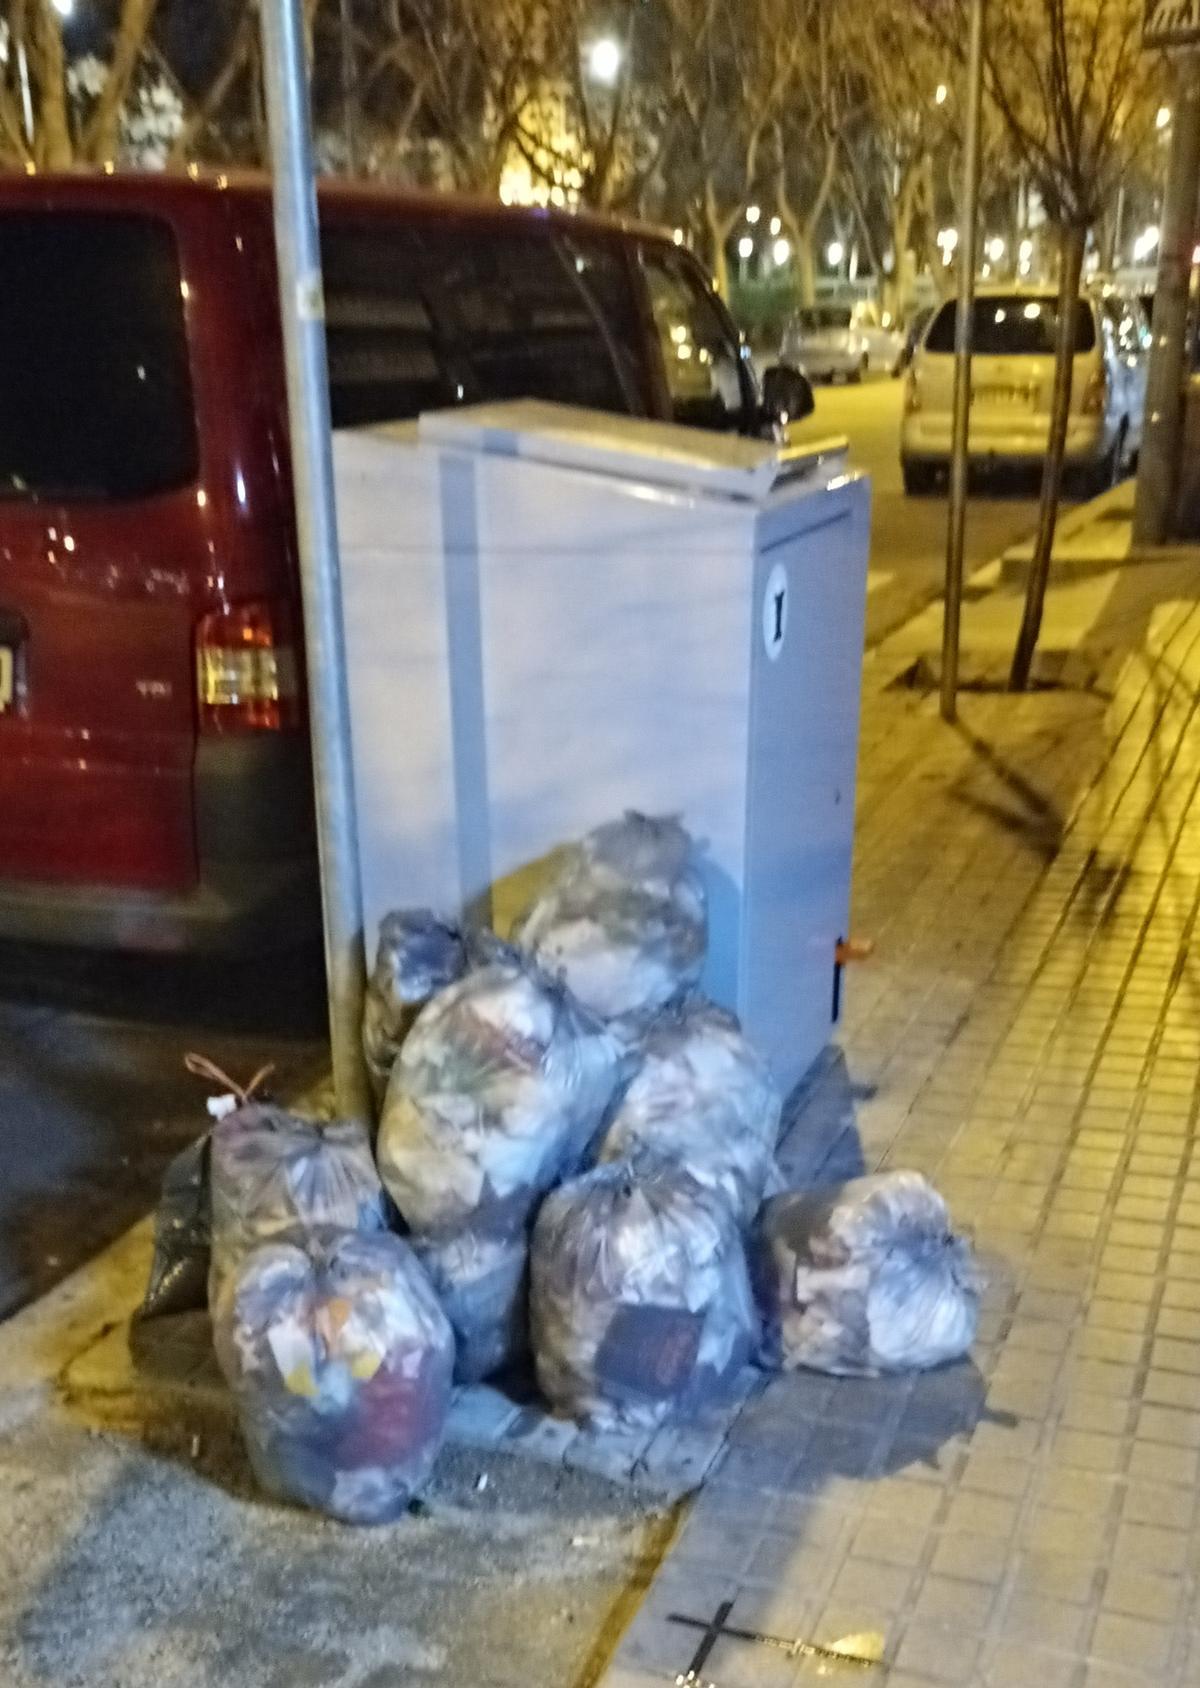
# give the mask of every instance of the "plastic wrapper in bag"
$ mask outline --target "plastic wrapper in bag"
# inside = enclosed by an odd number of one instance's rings
[[[212,1255],[209,1289],[210,1306],[214,1304],[226,1276],[249,1250],[265,1242],[298,1235],[320,1227],[366,1232],[386,1230],[393,1215],[374,1164],[367,1130],[357,1121],[315,1122],[276,1108],[252,1104],[239,1108],[214,1125],[211,1137]]]
[[[518,923],[513,936],[551,972],[562,975],[580,1001],[603,1018],[638,1025],[669,1003],[680,999],[699,982],[707,948],[707,916],[704,886],[693,862],[693,841],[674,817],[651,818],[630,811],[623,819],[594,829],[568,854],[563,869]]]
[[[145,1319],[199,1310],[206,1306],[211,1250],[211,1214],[209,1181],[210,1139],[207,1133],[178,1154],[167,1167],[155,1216],[154,1250],[147,1290],[137,1317]]]
[[[390,1074],[399,1050],[420,1009],[435,994],[462,977],[468,966],[468,946],[461,930],[426,910],[406,910],[389,913],[380,923],[376,963],[366,989],[363,1030],[364,1052],[377,1107],[382,1104]]]
[[[663,1015],[653,1023],[640,1046],[640,1065],[601,1141],[600,1160],[638,1159],[646,1150],[682,1164],[699,1182],[725,1196],[742,1225],[751,1223],[773,1178],[782,1101],[765,1061],[742,1035],[736,1018],[711,1003],[698,1002]]]
[[[478,1235],[514,1237],[525,1229],[540,1196],[561,1176],[578,1165],[598,1130],[622,1072],[620,1049],[611,1034],[577,1004],[567,990],[516,951],[496,941],[488,959],[426,1005],[405,1042],[390,1081],[377,1142],[378,1170],[413,1233],[446,1235],[468,1227]]]
[[[981,1283],[968,1241],[954,1234],[944,1199],[916,1172],[896,1172],[861,1178],[831,1189],[783,1194],[763,1206],[753,1257],[754,1277],[764,1323],[763,1361],[787,1369],[801,1367],[838,1375],[870,1376],[928,1368],[966,1355],[975,1337]]]
[[[259,1482],[270,1493],[352,1523],[382,1523],[402,1513],[430,1475],[444,1436],[454,1360],[453,1335],[427,1278],[408,1246],[395,1235],[326,1232],[310,1233],[304,1244],[270,1243],[247,1253],[225,1287],[213,1318],[218,1360],[234,1395],[251,1462]]]
[[[526,1360],[529,1352],[528,1317],[528,1239],[524,1233],[512,1238],[480,1236],[469,1229],[444,1238],[411,1237],[410,1244],[425,1270],[454,1332],[456,1347],[455,1379],[463,1383],[473,1383]]]
[[[740,1234],[729,1205],[678,1166],[644,1159],[636,1170],[627,1164],[603,1164],[548,1195],[535,1225],[531,1255],[531,1325],[538,1380],[548,1400],[558,1410],[598,1428],[652,1427],[671,1414],[686,1414],[726,1394],[752,1352],[759,1331]]]

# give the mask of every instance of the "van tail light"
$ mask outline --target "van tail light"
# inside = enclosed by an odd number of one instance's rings
[[[196,637],[196,672],[201,730],[226,733],[291,729],[299,725],[300,705],[296,658],[287,615],[280,606],[265,602],[252,602],[209,614],[199,622]]]
[[[921,410],[921,397],[916,372],[911,366],[906,376],[904,395],[904,415],[911,415]]]
[[[1103,415],[1107,406],[1107,381],[1105,372],[1101,369],[1090,379],[1083,395],[1082,410],[1085,415]]]

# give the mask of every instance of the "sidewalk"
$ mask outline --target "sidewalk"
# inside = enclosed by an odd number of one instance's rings
[[[958,728],[941,725],[934,697],[890,683],[940,643],[937,611],[917,618],[867,659],[854,932],[875,938],[878,959],[854,973],[842,1035],[801,1096],[783,1158],[797,1179],[831,1178],[878,1166],[915,1166],[933,1176],[976,1239],[990,1282],[973,1363],[924,1377],[865,1384],[793,1375],[751,1397],[606,1671],[604,1663],[659,1555],[671,1516],[629,1488],[567,1465],[569,1431],[513,1409],[449,1450],[425,1516],[384,1532],[352,1531],[255,1502],[221,1393],[204,1389],[194,1346],[159,1344],[154,1375],[130,1368],[122,1312],[135,1300],[147,1253],[144,1227],[0,1332],[0,1680],[6,1688],[208,1688],[419,1688],[425,1681],[457,1688],[662,1688],[695,1664],[700,1635],[670,1622],[672,1612],[761,1631],[821,1641],[878,1631],[886,1662],[872,1670],[809,1664],[757,1643],[715,1638],[694,1679],[724,1688],[787,1688],[836,1675],[890,1688],[1184,1688],[1200,1681],[1199,1558],[1195,1484],[1200,1462],[1200,1161],[1192,1178],[1200,1035],[1192,943],[1200,896],[1200,836],[1189,833],[1200,782],[1200,561],[1194,553],[1053,585],[1043,644],[1051,652],[1086,647],[1089,690],[964,694]],[[996,566],[974,584],[964,611],[964,674],[993,674],[1011,647],[1021,605]],[[470,1411],[504,1411],[482,1390]],[[720,1451],[696,1437],[701,1467]]]
[[[865,1167],[916,1166],[936,1181],[976,1240],[990,1282],[974,1362],[914,1380],[857,1383],[797,1375],[776,1381],[740,1417],[724,1464],[696,1502],[604,1681],[605,1688],[646,1688],[695,1676],[720,1688],[789,1688],[838,1674],[894,1688],[1129,1688],[1200,1683],[1196,1482],[1200,1447],[1200,1160],[1193,1161],[1200,1049],[1194,933],[1200,898],[1200,554],[1052,587],[1044,644],[1087,649],[1098,680],[1092,691],[964,696],[957,728],[941,725],[934,698],[886,688],[889,677],[938,645],[938,614],[919,617],[877,653],[865,702],[855,932],[876,938],[878,960],[856,977],[840,1051],[813,1084],[786,1149],[791,1171],[827,1178]],[[724,1639],[697,1655],[698,1633],[670,1622],[676,1612],[708,1622],[724,1606],[726,1625],[827,1643],[864,1631],[883,1635],[885,1663],[870,1671],[807,1662],[754,1642]],[[994,586],[964,607],[964,672],[992,672],[1015,638],[1020,598]]]

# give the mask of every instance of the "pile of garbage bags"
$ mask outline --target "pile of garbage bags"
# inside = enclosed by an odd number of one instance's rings
[[[693,844],[679,820],[630,814],[584,838],[505,944],[491,933],[467,932],[427,911],[400,911],[383,921],[362,1036],[381,1110],[375,1143],[361,1123],[312,1121],[241,1095],[209,1106],[225,1117],[168,1172],[145,1316],[188,1305],[205,1273],[217,1352],[235,1399],[254,1470],[268,1492],[356,1523],[396,1518],[429,1478],[444,1432],[452,1379],[467,1383],[531,1363],[550,1408],[603,1432],[685,1418],[729,1392],[748,1363],[863,1375],[934,1365],[964,1353],[974,1336],[979,1290],[967,1244],[952,1234],[944,1202],[917,1174],[896,1173],[823,1192],[782,1191],[775,1156],[783,1107],[770,1071],[732,1016],[698,994],[707,943],[704,893]]]

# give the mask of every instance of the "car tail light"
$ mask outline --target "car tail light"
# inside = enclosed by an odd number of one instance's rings
[[[1107,381],[1105,372],[1101,369],[1090,380],[1085,390],[1082,402],[1083,413],[1090,415],[1103,415],[1107,405]]]
[[[299,694],[295,653],[286,616],[280,606],[256,601],[209,614],[198,625],[196,640],[196,670],[201,729],[221,733],[295,728],[299,721]]]
[[[909,415],[918,412],[921,408],[921,400],[918,382],[915,370],[910,368],[906,376],[904,398],[904,414]]]

